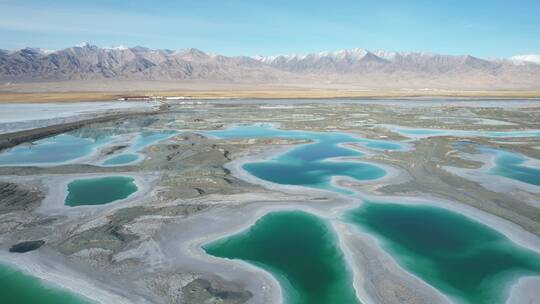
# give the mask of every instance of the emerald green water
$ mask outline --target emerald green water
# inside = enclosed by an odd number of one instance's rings
[[[133,178],[130,177],[114,176],[107,177],[83,179],[75,180],[68,184],[68,194],[65,200],[65,205],[70,206],[93,205],[99,205],[108,203],[126,198],[138,190]]]
[[[458,302],[469,303],[504,303],[510,287],[519,277],[527,275],[540,276],[540,256],[515,244],[493,229],[454,212],[438,208],[365,202],[362,207],[344,215],[344,219],[377,236],[383,241],[385,249],[405,268]],[[255,176],[275,183],[312,187],[352,194],[342,189],[338,189],[329,182],[334,176],[347,176],[360,180],[369,180],[383,176],[387,173],[376,165],[341,160],[337,157],[358,157],[364,154],[342,147],[343,143],[354,142],[358,139],[346,134],[291,131],[276,129],[268,125],[235,126],[234,128],[209,133],[222,138],[249,137],[277,137],[309,140],[314,143],[298,146],[271,160],[245,164],[244,169]],[[300,297],[309,296],[310,292],[303,289],[300,283],[288,283],[301,279],[294,270],[303,265],[297,256],[281,255],[281,234],[297,229],[296,222],[284,221],[276,224],[282,232],[258,233],[261,228],[259,222],[247,232],[211,247],[208,253],[218,256],[246,260],[271,272],[287,287],[288,293]],[[523,160],[503,154],[492,173],[534,184],[538,173],[536,169],[524,166]],[[303,240],[316,248],[326,241],[307,238]],[[312,280],[320,280],[319,289],[332,284],[320,276],[313,276]],[[516,134],[510,132],[487,134],[491,136],[522,136],[523,132]],[[314,227],[302,224],[306,234]],[[279,256],[278,268],[271,257]]]
[[[308,213],[297,211],[272,212],[264,216],[246,231],[205,245],[204,249],[207,253],[218,257],[242,260],[260,267],[273,273],[280,283],[284,291],[285,302],[289,304],[341,304],[358,303],[352,284],[352,276],[345,263],[343,255],[337,244],[336,237],[333,231],[324,220]]]
[[[466,303],[504,303],[510,286],[517,277],[525,275],[540,276],[540,258],[537,254],[516,245],[501,234],[486,226],[459,214],[443,209],[424,206],[407,206],[398,204],[367,202],[359,208],[347,213],[345,219],[380,237],[383,241],[384,248],[394,256],[401,265],[459,302]]]
[[[540,276],[540,260],[537,254],[518,246],[496,231],[459,214],[444,209],[368,202],[359,208],[344,215],[344,219],[377,236],[383,243],[384,248],[406,269],[459,302],[470,303],[504,303],[509,288],[516,279],[525,275]],[[284,288],[287,303],[358,303],[352,287],[352,278],[335,239],[334,233],[325,220],[303,212],[275,212],[264,217],[243,233],[219,240],[204,247],[208,253],[220,257],[243,260],[271,272]],[[296,147],[271,160],[247,164],[243,167],[254,176],[279,184],[305,186],[353,194],[330,184],[333,176],[346,176],[361,180],[371,180],[384,176],[386,171],[376,165],[343,160],[338,157],[362,157],[363,153],[343,147],[343,143],[358,143],[372,150],[401,150],[403,146],[397,142],[368,140],[341,133],[290,131],[259,124],[238,126],[225,130],[205,132],[223,138],[248,137],[274,137],[309,140],[311,143]],[[0,154],[0,165],[56,164],[77,159],[88,155],[118,134],[132,133],[135,126],[142,135],[126,151],[105,161],[104,165],[121,165],[133,162],[140,158],[137,151],[169,136],[175,132],[145,132],[140,129],[152,124],[151,120],[124,122],[119,132],[116,125],[107,130],[87,128],[39,141],[33,146],[19,146]],[[42,286],[39,280],[0,267],[0,303],[82,303],[82,301],[62,291]],[[76,180],[69,184],[65,204],[71,206],[104,204],[125,198],[138,190],[132,178],[117,176],[101,178]],[[491,173],[538,185],[538,169],[527,165],[518,155],[501,154]],[[538,136],[537,131],[484,133],[488,136]],[[444,135],[430,130],[412,131],[408,133],[425,136]],[[471,136],[467,132],[456,135]]]
[[[90,301],[74,295],[64,290],[43,285],[39,279],[29,276],[5,266],[0,265],[0,303],[5,304],[88,304]]]

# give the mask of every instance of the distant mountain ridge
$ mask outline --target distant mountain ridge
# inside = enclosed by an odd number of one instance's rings
[[[527,55],[520,55],[511,57],[510,60],[517,63],[525,64],[529,63],[540,64],[540,54],[529,54]]]
[[[241,56],[227,56],[208,54],[195,48],[183,50],[156,50],[143,47],[126,47],[102,48],[86,43],[56,51],[28,48],[14,51],[0,50],[0,81],[7,82],[61,81],[78,80],[142,80],[165,81],[186,81],[248,83],[297,84],[306,85],[329,84],[371,88],[383,87],[404,88],[502,89],[540,89],[540,55],[517,56],[507,59],[488,60],[470,56],[455,56],[409,52],[371,51],[359,48],[302,55],[262,56],[255,57]]]
[[[230,57],[209,55],[197,49],[191,49],[179,51],[165,50],[152,50],[144,47],[122,48],[101,48],[88,44],[84,44],[53,52],[45,52],[39,49],[27,48],[12,52],[0,52],[0,79],[11,81],[62,80],[134,79],[145,80],[182,80],[189,79],[212,80],[235,80],[240,77],[251,77],[264,78],[264,73],[271,73],[270,68],[253,59],[246,57]]]

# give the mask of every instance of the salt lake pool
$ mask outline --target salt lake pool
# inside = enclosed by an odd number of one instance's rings
[[[298,139],[317,141],[332,142],[335,144],[340,143],[358,143],[372,149],[381,150],[403,150],[405,147],[402,143],[393,141],[378,140],[374,140],[337,132],[323,132],[301,131],[280,129],[272,124],[259,123],[261,124],[248,124],[235,125],[223,130],[217,130],[204,132],[202,133],[221,138],[275,138]],[[333,157],[342,155],[330,156]]]
[[[498,175],[502,176],[536,186],[540,186],[540,168],[532,165],[527,165],[527,161],[531,160],[522,155],[502,150],[486,148],[480,148],[479,151],[496,155],[495,166],[489,170],[490,174]],[[540,161],[534,160],[539,165]]]
[[[426,206],[412,206],[383,202],[366,202],[360,208],[347,212],[344,217],[346,221],[353,223],[379,237],[382,241],[383,247],[405,268],[440,290],[457,302],[477,304],[505,303],[511,284],[516,282],[517,278],[523,276],[540,276],[540,255],[518,246],[496,231],[463,215],[444,209]]]
[[[374,202],[364,202],[362,207],[345,213],[342,219],[375,236],[382,242],[383,248],[393,256],[401,266],[459,303],[504,303],[510,288],[521,276],[540,276],[540,256],[536,253],[520,247],[495,230],[460,214],[441,208]],[[347,161],[339,157],[360,157],[363,153],[343,147],[343,143],[354,142],[355,138],[346,134],[291,131],[280,130],[267,125],[235,126],[234,128],[208,133],[223,138],[248,137],[278,137],[310,140],[314,143],[298,146],[271,160],[245,164],[244,168],[256,177],[279,184],[308,186],[333,191],[340,190],[328,182],[333,176],[347,176],[360,180],[368,180],[384,176],[386,172],[376,165]],[[295,297],[305,292],[296,275],[288,270],[295,267],[296,261],[304,258],[314,265],[320,263],[312,260],[304,246],[316,248],[325,240],[297,237],[295,242],[311,242],[300,245],[298,249],[287,247],[288,253],[281,255],[281,233],[265,227],[270,227],[268,218],[264,217],[245,232],[216,242],[205,248],[209,254],[225,258],[242,259],[269,271],[279,280],[287,295],[286,303],[305,303]],[[295,231],[296,221],[276,220],[281,231]],[[318,288],[331,288],[332,283],[324,280]],[[333,299],[323,298],[319,303],[338,303]],[[508,164],[519,165],[515,159],[510,159]],[[268,229],[275,232],[259,233]],[[282,215],[274,215],[274,220]],[[312,227],[305,222],[304,227]],[[280,263],[275,265],[274,258]],[[310,229],[303,229],[309,234]]]
[[[536,187],[540,187],[540,160],[529,157],[515,152],[478,145],[469,141],[459,141],[454,144],[454,147],[463,152],[465,158],[486,163],[486,159],[491,160],[487,168],[478,170],[474,169],[465,169],[461,168],[447,167],[450,172],[456,172],[456,174],[462,174],[465,178],[487,182],[492,175],[494,179],[499,176],[530,185]],[[467,146],[474,147],[474,152],[469,152],[465,149]]]
[[[138,189],[133,178],[121,176],[110,176],[106,177],[78,179],[73,181],[68,184],[68,193],[65,201],[65,205],[73,207],[75,206],[90,205],[100,205],[124,199],[135,193]]]
[[[129,127],[89,127],[45,138],[29,143],[16,146],[5,151],[0,152],[0,166],[48,166],[59,165],[69,163],[83,163],[88,160],[86,158],[123,136],[123,138],[129,138],[131,135],[132,140],[125,140],[121,142],[128,146],[126,150],[118,154],[112,156],[102,162],[103,166],[115,166],[131,164],[141,159],[142,155],[138,152],[149,146],[178,134],[178,131],[172,130],[149,130],[142,127],[137,127],[135,122],[135,126]]]
[[[389,129],[406,137],[417,138],[422,138],[438,136],[446,136],[469,137],[477,136],[478,137],[540,137],[540,130],[527,130],[505,131],[482,131],[460,130],[433,129],[425,128],[419,128],[405,127],[389,125],[384,125]]]
[[[380,202],[364,202],[361,207],[345,213],[341,219],[377,237],[383,247],[404,268],[458,302],[469,303],[504,303],[512,283],[522,276],[540,276],[540,259],[538,254],[518,246],[496,231],[467,217],[445,209]],[[270,212],[243,232],[220,239],[205,245],[204,250],[213,256],[244,261],[267,271],[276,277],[283,289],[286,303],[359,303],[352,284],[352,273],[344,258],[335,233],[327,219],[299,211]],[[287,185],[296,185],[354,194],[330,183],[332,177],[345,176],[360,180],[373,180],[384,176],[387,172],[376,164],[358,162],[365,153],[344,147],[345,143],[356,143],[374,151],[383,150],[402,150],[405,146],[398,142],[365,139],[342,133],[293,131],[278,129],[269,124],[240,125],[224,130],[203,132],[221,138],[268,138],[275,137],[307,140],[311,142],[298,146],[270,160],[245,164],[244,169],[252,175],[270,182]],[[112,140],[113,132],[99,137],[80,136],[75,133],[68,133],[36,141],[33,146],[18,146],[0,154],[0,165],[35,165],[56,164],[77,160]],[[68,193],[64,203],[68,206],[101,205],[127,198],[138,190],[134,178],[123,176],[76,179],[68,184]],[[0,294],[11,303],[85,303],[80,299],[61,290],[48,288],[36,279],[0,266]],[[500,154],[491,173],[505,176],[536,185],[538,170],[526,165],[525,160],[518,155]],[[152,144],[172,136],[174,132],[141,133],[126,151],[104,161],[103,165],[125,165],[139,160],[139,151]],[[540,136],[538,131],[485,133],[490,136]],[[421,136],[435,136],[448,134],[434,130],[412,130],[410,134]],[[450,135],[469,136],[470,132]],[[30,291],[21,295],[20,290]]]
[[[15,166],[46,165],[54,165],[69,162],[90,155],[96,149],[111,141],[111,137],[95,138],[86,138],[66,133],[55,136],[42,139],[29,144],[19,145],[8,150],[0,153],[0,166]]]
[[[77,296],[62,289],[46,285],[40,280],[34,277],[26,275],[19,271],[15,270],[8,266],[0,265],[0,303],[11,304],[84,304],[93,303],[81,296]]]
[[[218,240],[204,246],[204,250],[211,255],[224,258],[242,260],[267,270],[275,276],[282,287],[285,303],[292,304],[333,304],[337,303],[350,304],[358,303],[352,283],[352,275],[345,262],[332,228],[323,220],[314,215],[299,211],[285,211],[267,214],[261,218],[252,226],[245,231],[233,236]]]
[[[393,150],[399,150],[404,147],[399,143],[358,138],[344,133],[307,132],[301,131],[290,131],[278,129],[269,124],[259,124],[255,125],[238,125],[226,130],[212,131],[205,133],[221,138],[250,138],[273,137],[308,140],[312,142],[294,148],[270,160],[245,164],[243,168],[251,174],[259,178],[275,183],[289,185],[300,185],[346,193],[351,192],[331,184],[331,178],[335,176],[345,176],[360,180],[372,180],[383,177],[387,172],[381,167],[366,163],[349,161],[338,158],[355,157],[362,157],[364,153],[344,147],[345,143],[360,143],[370,148]]]
[[[135,142],[125,151],[117,155],[115,155],[105,160],[102,164],[104,166],[118,166],[131,164],[141,159],[142,157],[139,152],[145,148],[178,134],[178,131],[172,131],[169,130],[165,131],[157,131],[151,132],[149,131],[141,132],[138,136]]]

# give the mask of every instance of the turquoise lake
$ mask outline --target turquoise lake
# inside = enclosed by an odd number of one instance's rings
[[[445,209],[422,206],[411,206],[394,203],[364,202],[362,207],[342,214],[342,219],[376,236],[383,242],[383,246],[402,266],[459,303],[504,303],[512,284],[521,276],[540,276],[540,256],[536,253],[520,247],[495,230],[460,214]],[[349,176],[363,181],[384,176],[385,171],[374,165],[339,160],[335,157],[360,157],[362,153],[344,148],[339,145],[357,140],[346,134],[288,131],[276,129],[269,125],[234,126],[226,130],[207,132],[220,138],[257,137],[273,137],[306,139],[314,142],[298,146],[271,160],[246,164],[244,168],[253,175],[275,183],[299,185],[343,192],[327,183],[332,176]],[[273,242],[254,231],[271,229],[261,225],[268,221],[261,221],[251,227],[249,231],[221,240],[206,248],[208,253],[217,256],[244,260],[266,269],[278,279],[288,294],[296,294],[287,303],[298,303],[296,297],[308,297],[305,290],[297,284],[292,284],[297,279],[285,270],[276,267],[266,256],[279,255],[282,247],[274,243],[261,253],[245,246],[259,246],[261,242]],[[524,176],[518,160],[512,158],[504,168],[513,174]],[[294,222],[280,221],[280,229],[294,229]],[[304,222],[304,230],[310,230],[315,226]],[[327,246],[320,241],[309,246],[322,247]],[[293,255],[305,256],[305,252],[300,250]],[[316,303],[336,303],[331,300],[323,300]],[[284,263],[292,262],[286,254]],[[322,284],[331,285],[320,278]],[[399,143],[394,147],[399,150]]]
[[[141,157],[137,154],[131,153],[124,153],[110,158],[103,162],[102,166],[113,166],[126,165],[137,161]]]
[[[358,162],[333,160],[333,158],[346,157],[361,157],[364,153],[340,146],[346,143],[360,143],[373,149],[399,150],[403,148],[400,143],[365,139],[354,137],[348,134],[336,133],[290,131],[278,129],[269,124],[259,124],[255,125],[238,125],[226,130],[212,131],[205,133],[221,138],[252,138],[275,137],[291,139],[300,139],[312,141],[311,143],[298,146],[271,160],[246,164],[243,168],[251,174],[257,177],[271,182],[288,185],[299,185],[325,189],[346,193],[351,192],[331,185],[330,181],[333,176],[345,176],[354,178],[358,180],[372,180],[382,177],[387,173],[384,169],[371,164]]]
[[[114,166],[127,165],[137,161],[142,157],[137,153],[145,148],[178,134],[178,131],[156,131],[152,132],[146,131],[140,134],[135,142],[125,151],[106,160],[101,164],[104,166]]]
[[[36,141],[31,145],[20,145],[0,153],[0,166],[10,166],[44,165],[57,164],[71,161],[88,155],[96,148],[110,142],[110,137],[96,138],[86,138],[66,133]]]
[[[404,136],[419,137],[444,136],[450,136],[469,137],[473,136],[484,137],[540,137],[540,130],[527,130],[505,131],[479,131],[457,130],[432,129],[422,128],[399,127],[395,126],[388,126],[390,130],[398,133]]]
[[[129,147],[123,152],[113,156],[105,160],[101,165],[108,166],[113,166],[126,165],[135,162],[141,158],[140,151],[149,146],[178,134],[178,131],[170,130],[148,130],[141,127],[134,126],[130,128],[112,127],[90,127],[50,137],[35,141],[30,144],[19,145],[5,151],[0,152],[0,166],[42,166],[57,165],[65,163],[75,162],[79,159],[90,155],[97,150],[110,143],[120,135],[126,135],[136,131],[136,139],[132,142],[127,143]]]
[[[493,154],[496,156],[495,165],[488,173],[502,176],[540,187],[540,168],[526,165],[527,158],[519,154],[506,151],[487,148],[478,148],[481,152]]]
[[[335,234],[325,221],[311,214],[298,211],[288,211],[286,212],[274,212],[262,217],[252,226],[247,230],[239,234],[213,242],[204,246],[204,250],[209,254],[219,257],[233,259],[240,259],[269,271],[275,275],[283,288],[285,302],[297,304],[323,304],[338,303],[351,304],[358,303],[352,283],[352,275],[345,263],[343,255],[339,249]]]
[[[382,202],[365,202],[361,207],[345,214],[345,220],[355,224],[376,235],[383,240],[383,247],[406,269],[414,273],[449,296],[457,302],[464,303],[504,303],[510,286],[517,277],[528,275],[540,276],[540,256],[534,252],[522,248],[509,241],[505,236],[486,226],[459,214],[443,209],[425,206],[411,206]]]
[[[110,176],[106,177],[79,179],[73,181],[68,184],[68,194],[65,200],[65,205],[73,207],[75,206],[90,205],[100,205],[113,202],[119,200],[124,199],[135,193],[138,189],[133,178],[120,176]]]
[[[298,139],[318,141],[323,141],[327,143],[336,143],[343,142],[359,143],[369,148],[379,150],[399,150],[404,149],[404,145],[398,142],[379,140],[375,140],[358,137],[343,133],[331,132],[316,132],[304,131],[286,130],[280,129],[271,124],[251,124],[249,125],[235,125],[229,128],[222,130],[208,131],[202,133],[222,138],[275,138]],[[342,155],[337,155],[332,157],[340,156]],[[342,149],[346,150],[350,149]]]
[[[499,149],[477,145],[469,141],[459,141],[454,144],[455,148],[466,153],[469,153],[464,149],[468,146],[474,147],[475,150],[479,153],[495,156],[495,162],[493,167],[488,170],[488,174],[501,176],[536,186],[540,186],[540,160],[529,158],[521,154]]]
[[[511,285],[521,276],[540,276],[540,255],[515,244],[495,230],[460,214],[441,208],[405,205],[394,202],[367,202],[332,219],[349,223],[377,237],[386,251],[405,269],[460,303],[504,303]],[[206,252],[217,257],[241,260],[266,270],[276,278],[282,287],[286,304],[307,303],[322,304],[359,303],[352,286],[352,274],[338,245],[337,236],[328,219],[299,211],[270,212],[243,232],[214,241],[204,246]],[[245,170],[257,177],[278,184],[303,186],[340,192],[353,195],[350,191],[330,185],[330,179],[335,176],[346,176],[362,181],[373,180],[384,176],[387,172],[377,165],[347,160],[350,157],[360,160],[364,153],[343,147],[343,143],[357,143],[377,153],[383,150],[402,150],[406,146],[400,142],[363,139],[341,133],[292,131],[278,129],[269,124],[236,125],[231,129],[203,132],[221,138],[268,138],[275,137],[307,140],[311,142],[297,146],[270,160],[244,164]],[[33,146],[18,146],[0,154],[0,165],[46,165],[72,161],[88,155],[97,148],[110,142],[116,134],[127,134],[112,129],[72,132],[36,141]],[[0,265],[0,303],[86,303],[84,299],[62,290],[42,285],[41,281]],[[138,190],[132,178],[120,176],[80,179],[69,184],[65,204],[70,206],[107,204],[128,197]],[[496,165],[490,172],[538,186],[539,169],[526,165],[526,159],[518,154],[496,150],[497,156]],[[125,165],[139,160],[139,151],[173,135],[174,131],[148,131],[143,131],[125,151],[106,160],[102,165]],[[486,133],[490,136],[540,136],[538,131]],[[439,131],[418,129],[418,135],[442,135]]]
[[[0,303],[5,304],[88,304],[92,302],[68,292],[58,288],[45,285],[42,281],[34,277],[26,275],[21,272],[6,266],[0,265]]]

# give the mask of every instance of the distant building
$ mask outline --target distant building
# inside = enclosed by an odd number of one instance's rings
[[[161,96],[126,96],[118,98],[119,101],[161,101],[165,100],[165,97]]]
[[[120,101],[144,101],[151,100],[151,97],[149,96],[127,96],[117,99]]]
[[[182,100],[187,98],[184,96],[172,96],[170,97],[165,97],[166,100]]]

